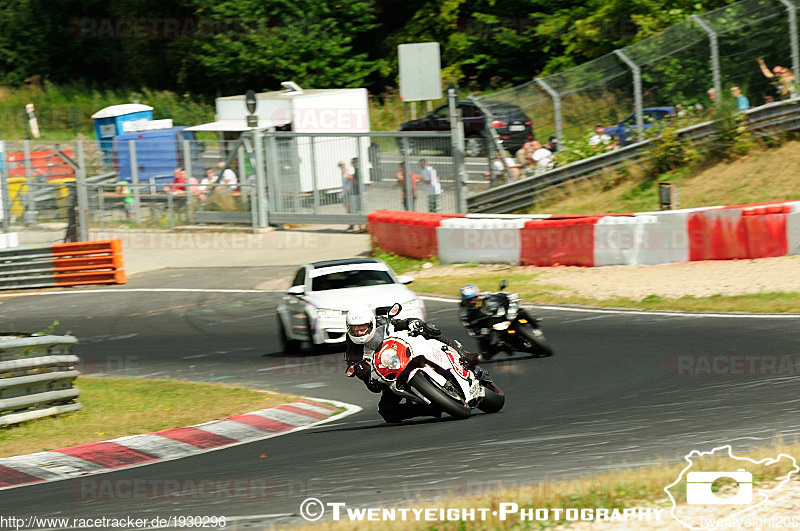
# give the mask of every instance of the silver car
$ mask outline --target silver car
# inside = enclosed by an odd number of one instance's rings
[[[405,286],[414,280],[408,276],[399,276],[383,261],[370,257],[317,262],[304,265],[298,271],[277,310],[280,341],[285,353],[297,352],[304,345],[314,345],[344,343],[346,334],[345,317],[348,310],[356,305],[367,305],[379,314],[385,314],[393,303],[399,302],[402,306],[401,318],[416,317],[422,319],[426,318],[424,303],[416,294]]]

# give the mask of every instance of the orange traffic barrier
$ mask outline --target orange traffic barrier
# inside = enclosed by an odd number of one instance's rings
[[[106,240],[102,241],[81,242],[56,244],[51,246],[55,286],[70,286],[88,284],[107,284],[111,283],[122,284],[127,282],[123,267],[122,250],[121,240]]]

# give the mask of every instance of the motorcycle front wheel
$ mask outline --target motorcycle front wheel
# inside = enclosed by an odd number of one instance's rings
[[[486,413],[495,413],[501,410],[505,402],[505,398],[504,393],[493,383],[483,384],[485,396],[481,400],[477,408]]]
[[[520,341],[526,350],[535,355],[548,357],[553,356],[554,352],[552,348],[549,344],[539,329],[536,330],[529,325],[520,325],[515,328],[520,336]]]
[[[470,407],[459,397],[454,396],[436,383],[431,381],[424,372],[418,371],[409,382],[410,386],[431,402],[433,406],[440,409],[452,417],[459,419],[465,419],[469,417],[471,413]]]

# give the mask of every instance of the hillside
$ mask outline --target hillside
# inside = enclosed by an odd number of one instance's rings
[[[800,200],[800,141],[787,141],[778,147],[770,149],[762,148],[732,161],[720,161],[693,172],[677,172],[661,179],[676,184],[679,190],[679,208],[764,202],[786,200]],[[530,209],[534,213],[559,213],[564,214],[629,212],[658,210],[658,181],[645,181],[634,168],[627,177],[616,176],[597,179],[589,185],[543,202]]]

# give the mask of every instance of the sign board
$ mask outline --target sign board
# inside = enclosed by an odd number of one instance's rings
[[[399,77],[400,95],[404,102],[441,99],[442,95],[440,47],[438,42],[425,43],[404,44],[398,46]]]
[[[137,132],[173,128],[173,119],[164,119],[154,120],[142,119],[140,120],[126,121],[121,124],[123,132]]]

